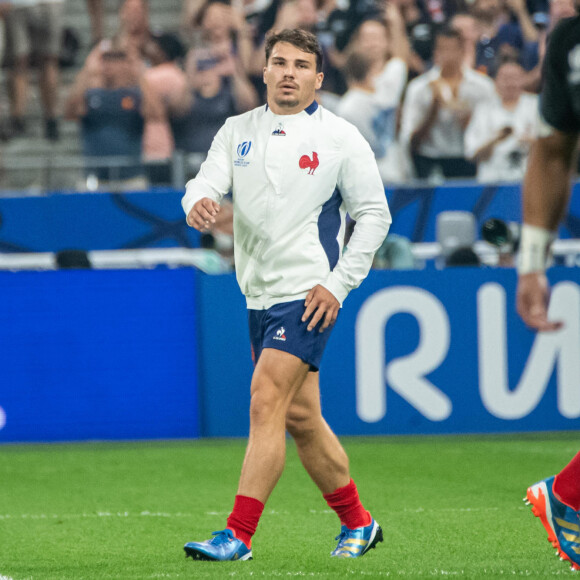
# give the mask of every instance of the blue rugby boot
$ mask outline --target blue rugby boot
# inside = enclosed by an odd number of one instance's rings
[[[580,524],[579,513],[561,502],[555,496],[552,489],[554,479],[554,475],[531,486],[527,490],[525,501],[526,505],[530,505],[534,516],[539,517],[548,535],[548,539],[552,544],[561,559],[569,562],[572,570],[580,570]]]
[[[186,553],[186,557],[192,557],[193,560],[220,561],[251,560],[252,556],[251,549],[246,546],[243,542],[235,537],[230,529],[224,529],[224,530],[213,532],[213,539],[202,542],[190,542],[184,545],[184,549]]]
[[[383,533],[381,528],[373,518],[371,522],[368,526],[350,529],[343,525],[341,528],[341,533],[334,539],[338,540],[338,544],[334,551],[330,552],[332,557],[354,558],[362,556],[371,549],[376,547],[376,544],[383,541]]]

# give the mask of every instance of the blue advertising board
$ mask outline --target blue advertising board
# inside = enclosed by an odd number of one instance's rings
[[[321,389],[323,414],[338,434],[414,434],[503,432],[580,429],[580,269],[555,268],[550,271],[553,288],[550,316],[566,320],[565,328],[557,333],[537,335],[526,329],[514,310],[516,278],[514,270],[458,268],[441,271],[373,271],[360,288],[352,292],[346,300],[324,356],[321,369]],[[199,282],[203,340],[202,364],[203,370],[203,434],[207,436],[245,436],[248,431],[248,412],[251,365],[246,326],[246,313],[233,276],[201,276]],[[219,297],[219,309],[212,298]]]
[[[459,183],[455,185],[450,183],[440,187],[428,187],[387,189],[386,193],[393,219],[393,223],[390,232],[405,236],[413,242],[431,242],[436,240],[436,217],[440,212],[461,210],[473,213],[480,233],[482,224],[489,218],[499,218],[505,221],[521,222],[521,184],[503,185],[479,185],[467,183]],[[580,238],[580,183],[574,186],[568,213],[560,228],[559,234],[561,238]]]
[[[32,272],[0,273],[0,442],[243,436],[248,434],[252,366],[244,301],[233,275],[210,276],[190,268],[153,270]],[[553,285],[550,316],[566,321],[563,329],[555,333],[535,334],[527,330],[514,311],[516,273],[510,269],[468,268],[416,271],[372,271],[362,286],[347,297],[320,367],[323,414],[337,433],[355,435],[473,433],[580,429],[580,269],[557,267],[548,272]]]
[[[0,252],[54,252],[66,249],[100,250],[160,247],[199,247],[200,234],[186,225],[180,203],[183,192],[172,190],[109,194],[105,193],[54,193],[39,197],[0,198]],[[520,221],[520,185],[485,186],[469,183],[436,187],[387,189],[386,193],[393,216],[391,232],[406,236],[414,242],[430,242],[435,240],[436,216],[440,211],[463,210],[474,212],[479,229],[486,219],[494,217],[510,221]],[[575,184],[568,214],[560,231],[561,238],[580,237],[580,184]]]
[[[101,250],[155,247],[199,247],[199,233],[186,225],[180,202],[184,192],[170,190],[148,192],[107,194],[103,193],[83,193],[69,194],[55,193],[40,197],[0,198],[0,252],[54,252],[67,249]]]
[[[83,270],[73,271],[0,273],[0,442],[81,440],[85,439],[138,439],[196,437],[200,435],[197,383],[197,325],[195,303],[195,271],[191,269],[158,270],[97,271]]]

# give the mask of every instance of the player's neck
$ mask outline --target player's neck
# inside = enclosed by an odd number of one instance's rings
[[[310,98],[307,103],[301,103],[296,105],[292,107],[281,106],[269,99],[267,99],[268,108],[276,115],[285,115],[285,116],[298,114],[306,109],[314,102],[315,98],[313,96],[311,100]]]

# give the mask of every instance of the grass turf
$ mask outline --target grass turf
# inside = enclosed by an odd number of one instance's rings
[[[12,445],[0,447],[0,580],[60,579],[265,578],[289,577],[356,578],[461,576],[468,578],[515,576],[537,577],[571,575],[568,566],[556,558],[538,519],[533,517],[521,500],[528,485],[561,469],[579,449],[576,433],[509,436],[402,438],[347,438],[343,440],[363,502],[384,528],[385,542],[358,560],[336,560],[329,557],[340,524],[301,467],[293,444],[289,442],[285,472],[268,503],[253,543],[253,562],[195,562],[185,558],[182,546],[186,541],[207,539],[213,530],[222,529],[232,504],[245,445],[240,440],[50,445]]]

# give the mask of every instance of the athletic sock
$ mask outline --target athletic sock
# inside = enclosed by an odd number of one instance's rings
[[[556,475],[553,485],[553,491],[560,501],[578,512],[580,509],[580,451],[565,468],[560,473]]]
[[[350,529],[355,529],[359,527],[368,526],[372,520],[370,513],[366,511],[360,501],[356,485],[352,479],[347,485],[338,489],[331,493],[323,495],[330,508],[334,510],[340,519],[342,525]]]
[[[249,549],[251,546],[251,540],[257,528],[259,520],[264,508],[264,504],[255,498],[241,495],[236,495],[233,509],[227,520],[227,528],[231,530],[236,538],[242,541]]]

